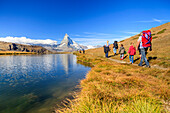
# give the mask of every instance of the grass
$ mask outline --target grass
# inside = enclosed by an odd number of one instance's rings
[[[140,37],[134,37],[133,40],[135,40],[139,38]],[[140,36],[140,35],[139,34],[139,36]]]
[[[122,42],[124,42],[124,40],[119,41]]]
[[[156,34],[151,34],[151,36],[154,36]]]
[[[90,62],[95,65],[87,75],[85,79],[81,81],[81,91],[74,100],[69,100],[69,104],[68,104],[63,108],[57,109],[56,112],[67,113],[85,113],[83,112],[92,113],[112,113],[117,112],[146,113],[157,113],[166,112],[163,106],[164,105],[162,100],[168,100],[170,96],[169,84],[170,78],[169,76],[170,70],[149,69],[140,67],[136,68],[136,66],[130,65],[125,65],[116,63],[102,57],[94,57],[93,55],[77,54],[79,60],[84,60]]]
[[[74,100],[69,100],[65,108],[61,108],[56,110],[56,112],[67,113],[166,113],[169,108],[170,88],[170,61],[169,63],[170,55],[169,51],[170,45],[170,39],[169,41],[170,34],[165,30],[169,31],[170,23],[166,23],[166,24],[156,28],[152,28],[151,31],[154,31],[152,43],[152,51],[148,51],[147,57],[151,66],[155,65],[168,68],[167,70],[163,70],[154,68],[150,68],[138,67],[133,65],[125,64],[120,64],[111,61],[105,58],[103,47],[94,49],[86,50],[85,54],[74,53],[77,55],[77,59],[83,63],[88,63],[94,66],[88,74],[87,74],[85,79],[81,81],[80,85],[81,91],[76,96]],[[127,52],[132,41],[136,45],[138,36],[133,37],[129,38],[119,42],[118,45],[123,44]],[[114,56],[112,43],[110,46],[110,50],[109,54],[110,58],[120,60],[120,56],[118,55]],[[138,50],[137,53],[134,57],[135,63],[136,65],[140,62]],[[123,61],[129,62],[128,54],[125,54],[126,58]],[[161,38],[156,37],[159,34],[161,34]],[[160,31],[158,30],[163,29]]]
[[[158,36],[154,36],[154,37],[151,38],[154,39],[158,38]]]
[[[26,52],[14,51],[0,51],[0,55],[15,55],[28,54],[36,54],[38,53],[32,52]]]
[[[164,29],[160,31],[156,34],[161,34],[165,32],[166,29]]]

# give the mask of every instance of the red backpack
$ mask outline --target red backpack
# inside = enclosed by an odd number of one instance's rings
[[[152,38],[151,33],[151,31],[150,30],[147,30],[142,32],[143,33],[142,38],[142,46],[145,47],[150,47],[151,45]]]

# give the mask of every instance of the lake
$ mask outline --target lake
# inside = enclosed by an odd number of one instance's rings
[[[86,74],[92,68],[77,64],[76,56],[71,54],[50,54],[48,55],[31,55],[9,56],[0,56],[0,113],[51,113],[58,104],[60,104],[62,100],[71,96],[73,92],[77,89],[76,87],[80,82],[80,80],[84,79]]]

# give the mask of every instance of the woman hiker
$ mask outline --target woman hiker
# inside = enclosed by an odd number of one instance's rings
[[[121,46],[119,50],[119,52],[121,60],[125,59],[124,58],[125,48],[124,49],[123,44],[121,44]]]
[[[130,46],[128,51],[129,55],[130,63],[133,64],[134,62],[134,55],[136,54],[136,50],[135,47],[134,47],[132,42],[129,44],[132,46]]]

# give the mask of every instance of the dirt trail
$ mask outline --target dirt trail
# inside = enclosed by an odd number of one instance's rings
[[[110,58],[108,58],[109,60],[119,63],[130,64],[129,62],[119,60]],[[151,65],[151,68],[155,68],[164,70],[168,70],[170,68],[164,68],[157,65]],[[131,64],[132,65],[138,66],[138,64]],[[145,67],[144,65],[143,67]]]

